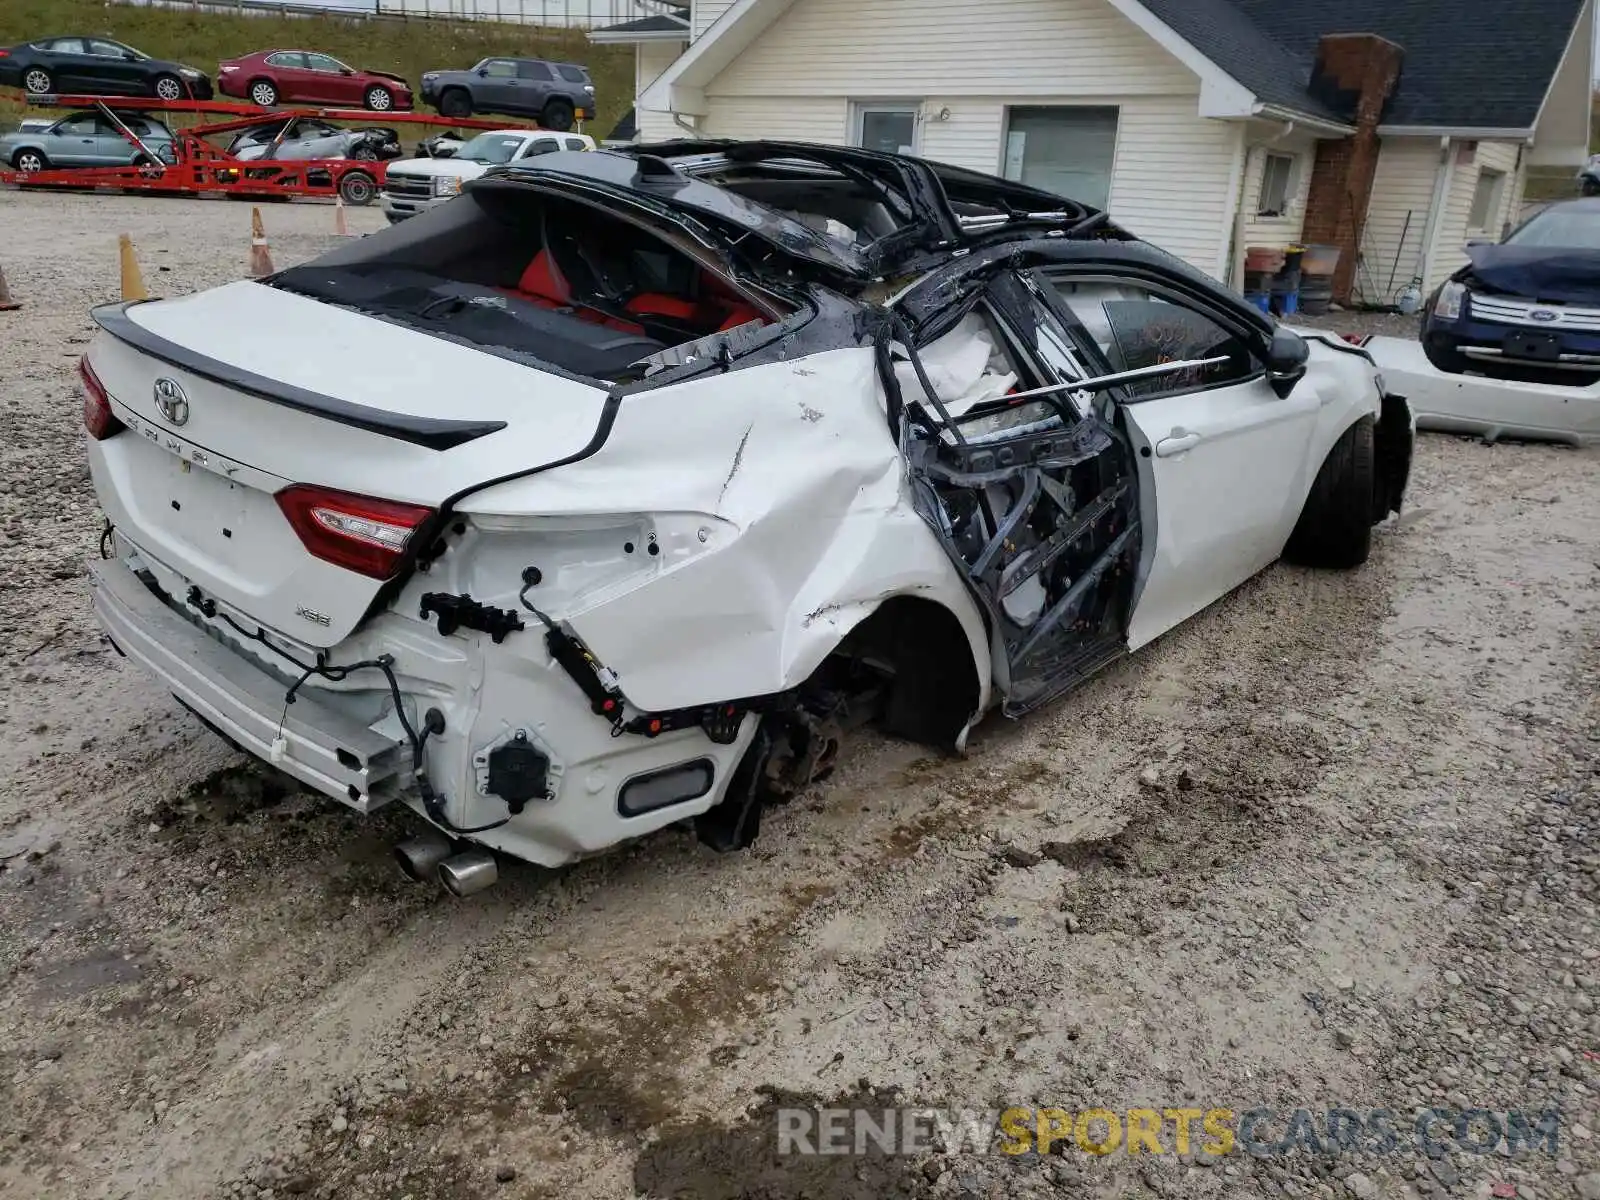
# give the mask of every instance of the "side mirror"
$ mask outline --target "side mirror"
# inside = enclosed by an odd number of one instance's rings
[[[488,68],[479,68],[476,74],[481,77],[487,77],[489,73]]]
[[[355,75],[354,69],[345,66],[340,68],[340,74],[347,77]]]
[[[1290,330],[1278,328],[1274,333],[1266,358],[1267,380],[1279,398],[1286,398],[1304,375],[1309,357],[1309,347],[1303,338]]]

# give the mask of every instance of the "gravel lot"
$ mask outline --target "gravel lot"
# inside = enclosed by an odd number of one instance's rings
[[[1600,599],[1600,452],[1424,438],[1407,515],[1383,528],[1371,564],[1349,577],[1278,567],[1067,700],[1021,723],[990,722],[962,761],[875,739],[856,745],[831,784],[773,814],[754,853],[716,857],[674,832],[560,873],[507,866],[499,887],[465,904],[403,881],[387,858],[408,817],[362,819],[249,768],[103,644],[89,617],[82,571],[100,528],[81,447],[73,364],[90,332],[86,308],[117,296],[116,234],[131,233],[153,293],[182,293],[245,273],[250,207],[222,202],[0,194],[0,263],[24,310],[0,316],[0,660],[0,1195],[51,1197],[702,1197],[1443,1197],[1600,1198]],[[1557,1152],[1312,1155],[823,1157],[774,1161],[774,1092],[809,1103],[1206,1107],[1562,1109]],[[333,210],[296,204],[262,209],[279,266],[333,244]],[[382,222],[370,209],[349,214],[357,232]]]

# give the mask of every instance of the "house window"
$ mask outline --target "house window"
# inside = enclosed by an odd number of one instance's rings
[[[1474,192],[1468,219],[1468,228],[1475,231],[1488,231],[1499,214],[1505,177],[1505,172],[1485,168],[1480,171]]]
[[[1291,155],[1267,153],[1264,161],[1261,187],[1257,207],[1257,215],[1261,217],[1278,218],[1286,216],[1295,193],[1296,159]]]
[[[1003,176],[1099,209],[1108,207],[1117,138],[1118,110],[1113,107],[1020,107],[1009,109]]]
[[[854,127],[854,143],[861,148],[890,153],[915,154],[917,149],[918,105],[910,102],[856,105]]]

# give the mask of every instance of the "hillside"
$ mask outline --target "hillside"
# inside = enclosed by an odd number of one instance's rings
[[[545,57],[587,63],[596,87],[599,116],[584,129],[598,138],[607,135],[633,101],[633,53],[630,47],[590,46],[583,31],[473,22],[456,24],[433,20],[373,19],[234,15],[205,11],[148,8],[90,0],[0,0],[0,46],[51,35],[80,34],[107,36],[157,57],[178,60],[214,75],[219,61],[273,46],[318,49],[359,67],[397,72],[416,85],[424,70],[468,66],[487,55]],[[0,99],[0,128],[9,128],[24,109],[17,93],[8,90]]]

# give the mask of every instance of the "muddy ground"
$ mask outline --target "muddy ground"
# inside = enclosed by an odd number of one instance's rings
[[[408,816],[366,818],[284,787],[232,754],[101,641],[89,617],[83,571],[100,527],[84,464],[72,370],[90,329],[85,309],[117,294],[116,234],[131,232],[151,291],[174,294],[241,276],[248,256],[248,205],[0,193],[0,264],[24,310],[0,316],[0,1033],[0,1195],[24,1197],[693,1198],[1441,1196],[1600,1197],[1600,699],[1600,454],[1425,436],[1405,517],[1382,528],[1371,564],[1349,576],[1278,567],[1045,713],[981,727],[965,761],[867,738],[828,785],[769,816],[754,852],[719,858],[673,831],[561,873],[506,865],[500,886],[467,903],[403,881],[387,857]],[[1561,1110],[1559,1141],[1514,1154],[1401,1147],[1388,1154],[1089,1155],[774,1158],[776,1105],[1154,1107]],[[333,243],[333,211],[299,204],[263,210],[279,266]]]

